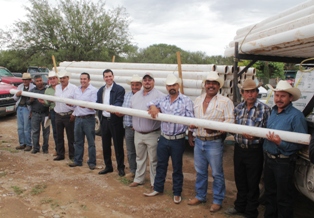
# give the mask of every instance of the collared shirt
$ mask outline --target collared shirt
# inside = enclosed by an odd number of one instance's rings
[[[89,85],[82,93],[82,88],[81,86],[79,87],[75,90],[74,99],[88,102],[96,102],[97,98],[97,93],[98,89],[97,89],[93,86],[90,83]],[[83,108],[79,106],[75,106],[75,108],[73,114],[75,116],[82,116],[89,115],[93,115],[97,112],[94,109],[90,108]]]
[[[230,99],[219,94],[218,94],[212,98],[208,105],[206,110],[204,114],[203,111],[203,103],[205,99],[206,95],[206,93],[205,93],[195,99],[194,106],[194,113],[196,118],[214,121],[221,122],[230,123],[234,123],[234,116],[233,109],[234,111],[234,106],[231,100]],[[205,128],[200,127],[194,130],[197,136],[206,137],[219,135],[222,133],[216,132],[217,133],[208,134],[205,129]]]
[[[74,99],[75,88],[76,90],[77,88],[78,87],[70,83],[68,83],[68,84],[62,91],[62,87],[61,84],[58,84],[55,89],[55,95],[56,97],[60,97]],[[55,107],[54,109],[56,113],[64,113],[69,112],[74,110],[74,108],[73,106],[69,106],[64,103],[59,102],[55,102]]]
[[[27,104],[31,106],[31,108],[32,112],[43,113],[44,113],[48,114],[49,108],[46,106],[40,103],[37,98],[33,98],[33,100],[31,103],[29,99],[27,102]],[[36,87],[32,89],[31,88],[30,92],[40,94],[44,94],[46,89],[47,88],[44,88],[40,90]]]
[[[158,108],[160,109],[161,113],[174,115],[186,117],[194,117],[193,103],[191,99],[183,94],[179,93],[178,97],[172,102],[171,101],[170,95],[165,96],[149,102],[148,106],[154,105]],[[186,125],[169,122],[162,121],[161,124],[161,132],[165,134],[166,135],[176,135],[180,134],[185,133],[188,127]]]
[[[18,96],[15,95],[18,93],[15,93],[13,97],[13,98],[16,102],[16,106],[17,108],[23,96],[22,95],[18,97]],[[22,82],[17,88],[17,90],[22,91],[24,90],[24,85]],[[36,86],[32,83],[29,84],[29,89],[27,90],[30,90],[34,88]],[[31,109],[29,105],[27,106],[28,110],[32,110]]]
[[[152,89],[152,90],[145,95],[144,94],[143,89],[142,89],[136,93],[131,97],[131,108],[142,110],[144,110],[146,114],[148,109],[147,107],[147,103],[158,98],[165,96],[165,94],[155,88]],[[135,131],[142,132],[149,132],[157,129],[160,128],[160,121],[149,119],[137,117],[133,117],[132,120],[132,125]]]
[[[50,86],[45,90],[45,94],[48,95],[54,96],[55,92],[55,89],[51,86]],[[54,109],[55,105],[55,102],[51,101],[44,100],[46,106],[50,106],[49,107],[50,110]]]
[[[307,133],[307,125],[306,120],[302,112],[292,106],[291,102],[284,110],[278,113],[278,107],[276,106],[273,107],[269,118],[267,124],[267,128],[286,131],[302,133]],[[303,147],[303,145],[285,141],[281,140],[281,142],[278,146],[274,143],[266,139],[265,138],[263,146],[264,151],[274,155],[282,154],[288,156],[289,156],[295,153]]]
[[[252,107],[248,110],[247,107],[246,102],[242,102],[235,107],[234,112],[235,120],[235,124],[239,124],[249,126],[260,127],[265,128],[267,124],[268,117],[270,116],[270,111],[271,111],[270,107],[263,103],[257,100],[256,101]],[[254,138],[254,140],[249,140],[245,138],[240,134],[235,134],[235,141],[240,144],[250,145],[253,144],[257,144],[261,143],[262,138]]]
[[[124,99],[124,101],[122,107],[129,108],[131,107],[131,97],[134,95],[132,91],[125,94]],[[123,123],[124,127],[132,127],[132,116],[128,115],[124,115],[123,119]]]
[[[103,104],[110,105],[110,93],[113,86],[113,84],[109,87],[106,85],[104,89],[103,100]],[[102,111],[102,115],[106,117],[110,117],[110,112],[108,112],[104,110]]]

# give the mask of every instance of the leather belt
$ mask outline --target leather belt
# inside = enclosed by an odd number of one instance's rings
[[[169,140],[175,140],[184,138],[186,135],[187,134],[183,133],[175,135],[170,136],[172,135],[166,135],[163,133],[160,134],[165,138]]]
[[[209,137],[196,136],[197,138],[203,141],[210,141],[220,139],[222,138],[222,135],[219,135],[215,136],[207,136]]]
[[[75,116],[78,118],[84,119],[96,116],[93,114],[89,114],[90,115]]]
[[[73,112],[74,111],[71,111],[67,112],[61,112],[56,114],[59,114],[61,116],[71,115]]]
[[[249,145],[236,143],[236,145],[243,149],[257,148],[261,148],[263,146],[260,144],[253,144]]]
[[[147,134],[158,131],[161,129],[159,128],[148,132],[139,132],[138,130],[139,133],[143,134]]]
[[[32,111],[32,113],[42,114],[47,112],[41,111]]]
[[[109,121],[111,118],[112,117],[108,117],[102,116],[102,119],[107,120]]]
[[[272,159],[283,158],[288,158],[291,156],[288,156],[281,154],[274,155],[267,152],[266,151],[266,155],[270,158]]]
[[[18,107],[27,107],[26,103],[25,105],[18,105]]]

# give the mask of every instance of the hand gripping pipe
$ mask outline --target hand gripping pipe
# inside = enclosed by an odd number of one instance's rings
[[[251,127],[243,125],[233,124],[220,122],[201,119],[171,115],[167,114],[159,113],[156,120],[183,124],[188,126],[192,124],[198,127],[200,127],[228,132],[242,134],[244,133],[258,137],[266,138],[266,134],[270,133],[269,131],[279,135],[282,140],[291,142],[301,144],[309,145],[311,137],[309,134],[304,134],[300,133],[277,130],[264,128],[255,127]],[[61,102],[67,104],[80,106],[89,108],[93,108],[99,110],[105,110],[111,112],[118,112],[123,114],[150,119],[153,119],[146,111],[134,109],[96,103],[53,96],[42,94],[38,94],[30,92],[22,91],[22,95],[24,96],[42,99],[50,101]],[[17,93],[19,90],[10,89],[10,93],[13,94]]]

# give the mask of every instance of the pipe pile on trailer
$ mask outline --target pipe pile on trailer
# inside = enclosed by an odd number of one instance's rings
[[[235,42],[239,42],[239,53],[242,54],[267,55],[273,56],[292,57],[306,58],[310,57],[314,57],[314,4],[314,0],[310,0],[300,4],[283,12],[268,18],[254,25],[252,25],[242,28],[237,31],[233,41],[229,43],[229,47],[225,51],[225,57],[234,56],[234,50]]]
[[[105,69],[111,69],[114,73],[114,81],[125,88],[127,92],[130,91],[130,86],[126,83],[131,78],[133,74],[137,74],[141,76],[148,72],[152,73],[154,75],[155,83],[155,87],[162,92],[167,93],[165,86],[165,81],[168,74],[173,74],[179,77],[178,70],[178,65],[174,64],[155,64],[133,63],[100,62],[87,62],[83,61],[79,62],[66,62],[66,61],[59,64],[58,71],[65,70],[71,73],[70,82],[76,85],[80,85],[80,75],[83,71],[89,73],[91,77],[91,84],[97,88],[99,88],[104,85],[103,76],[102,74]],[[204,87],[203,82],[204,79],[210,71],[217,71],[220,77],[224,79],[224,85],[222,89],[220,89],[220,94],[230,98],[232,101],[234,88],[233,79],[233,66],[208,64],[207,65],[185,64],[181,64],[182,72],[182,83],[184,94],[188,96],[193,100],[204,92],[203,87]],[[238,83],[242,83],[247,78],[255,79],[256,74],[255,68],[249,68],[242,76],[238,78]],[[240,70],[245,67],[240,67]]]

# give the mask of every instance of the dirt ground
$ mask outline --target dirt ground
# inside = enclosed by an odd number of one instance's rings
[[[119,177],[117,171],[106,175],[98,175],[98,171],[104,167],[101,146],[101,138],[96,135],[97,168],[90,171],[86,163],[87,153],[85,148],[84,163],[82,167],[71,168],[67,165],[71,161],[67,158],[62,161],[55,162],[52,155],[54,147],[52,136],[50,134],[49,154],[24,152],[15,150],[18,143],[16,117],[14,115],[0,118],[0,217],[5,218],[20,217],[27,218],[36,217],[40,218],[49,217],[55,218],[68,217],[145,217],[163,218],[168,217],[200,217],[204,218],[211,217],[227,217],[223,211],[228,207],[232,206],[235,198],[236,190],[234,182],[232,158],[233,154],[233,147],[231,141],[226,141],[224,155],[224,168],[227,191],[222,210],[214,214],[209,212],[212,196],[212,178],[209,176],[208,202],[197,206],[187,206],[188,198],[193,198],[195,194],[194,190],[195,174],[193,163],[193,149],[187,145],[184,157],[184,183],[181,204],[177,205],[173,203],[172,188],[172,172],[170,167],[167,175],[164,194],[150,198],[142,196],[144,192],[150,192],[149,171],[147,167],[146,181],[144,185],[132,189],[127,185],[132,182],[124,177]],[[298,193],[296,209],[296,217],[311,217],[314,211],[314,203]],[[259,209],[261,218],[265,207],[261,205]],[[115,167],[115,158],[112,159]],[[125,163],[127,168],[127,159]],[[128,167],[125,172],[128,173]]]

